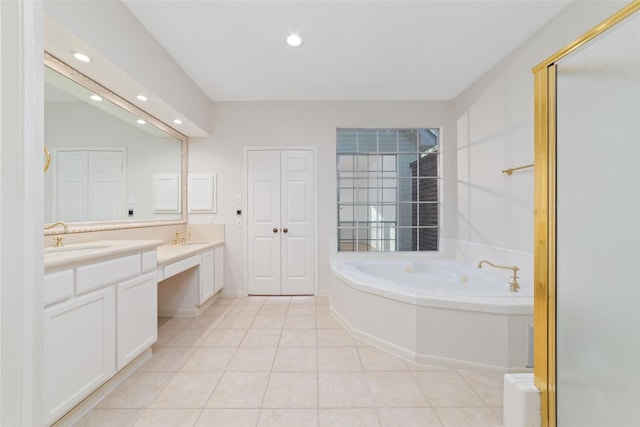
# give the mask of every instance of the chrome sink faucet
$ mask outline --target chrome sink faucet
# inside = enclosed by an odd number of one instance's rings
[[[482,265],[486,263],[487,264],[495,268],[511,270],[513,271],[512,281],[509,284],[509,288],[511,292],[516,292],[521,288],[517,280],[518,279],[517,272],[520,269],[516,266],[502,266],[494,264],[486,260],[481,260],[478,265],[478,268],[482,268]]]

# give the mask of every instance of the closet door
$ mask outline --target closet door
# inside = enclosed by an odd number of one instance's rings
[[[89,174],[88,185],[88,199],[89,221],[96,221],[120,219],[125,219],[125,212],[123,187],[124,183],[123,170],[123,151],[88,151]]]
[[[86,151],[61,151],[57,153],[56,176],[56,186],[54,190],[58,195],[54,200],[56,204],[54,211],[56,220],[71,222],[88,221],[88,202],[87,198],[88,194],[88,156]]]
[[[314,176],[312,151],[282,151],[281,156],[281,189],[282,201],[281,220],[282,232],[281,236],[282,270],[282,294],[314,294],[314,247],[313,243],[314,229],[314,189],[313,180]]]
[[[248,288],[249,294],[262,295],[277,295],[281,294],[280,257],[280,151],[249,151],[248,156],[248,256]]]
[[[86,221],[117,220],[125,218],[124,192],[124,152],[120,150],[58,150],[57,154],[55,191],[56,213],[55,219],[69,222]]]
[[[310,150],[260,150],[248,152],[248,293],[256,295],[291,295],[314,294],[314,270],[315,260],[314,231],[314,153]]]

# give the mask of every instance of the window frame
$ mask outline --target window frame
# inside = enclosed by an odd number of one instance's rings
[[[443,210],[442,129],[438,127],[388,128],[345,128],[336,128],[336,213],[337,251],[342,253],[355,252],[367,252],[432,253],[441,251],[441,240],[443,221],[442,214]],[[378,215],[377,209],[394,205],[395,213],[392,220],[386,221],[384,214],[370,221],[359,219],[358,212],[363,216],[363,210]],[[415,148],[411,152],[401,148],[401,136],[402,132],[415,132]],[[414,192],[420,190],[420,185],[429,184],[435,196],[433,201],[419,199]],[[435,174],[429,173],[422,176],[420,160],[434,154],[428,162],[434,162],[434,166],[424,165],[428,168],[435,168]],[[381,148],[382,132],[395,132],[395,142]],[[386,202],[380,193],[391,188],[395,189],[395,201]],[[430,132],[435,143],[421,145],[421,131]],[[420,248],[421,233],[432,233],[436,235],[430,237],[426,248]],[[354,141],[352,147],[341,145],[341,139],[349,132],[353,132],[350,138]],[[410,162],[400,163],[399,158],[403,155],[415,155],[415,166]],[[399,170],[403,164],[408,168],[415,167],[419,173],[404,174]],[[385,156],[393,156],[394,169],[385,169]],[[344,222],[342,209],[351,207],[350,220]],[[405,242],[400,241],[400,234],[409,232],[412,236]],[[359,186],[358,180],[374,181],[374,185]],[[420,218],[435,218],[435,223],[420,223]],[[365,137],[366,149],[361,150],[360,133]],[[431,214],[421,215],[420,208],[428,206]],[[394,185],[388,188],[383,184],[386,179],[393,179]],[[385,224],[390,223],[391,237],[385,234]],[[410,195],[402,201],[401,186]],[[411,207],[402,215],[399,210],[401,206]],[[378,199],[370,201],[372,192],[378,192]],[[346,161],[351,169],[344,170],[340,164]],[[375,134],[375,152],[372,148],[371,136]],[[403,219],[409,221],[411,225],[399,225]],[[344,195],[351,192],[351,199],[345,201]],[[365,194],[358,190],[367,190],[363,200],[357,200]],[[382,230],[382,234],[371,236],[377,230]],[[365,227],[357,226],[365,222],[371,225]],[[390,152],[389,147],[395,143],[395,150]],[[409,188],[400,185],[403,181],[409,184]],[[354,180],[350,185],[342,185],[349,180]],[[393,171],[389,176],[384,174],[389,171]],[[375,165],[372,169],[364,165]],[[354,160],[348,161],[349,155]],[[361,157],[364,163],[360,166]],[[343,239],[344,234],[350,237]],[[349,240],[352,246],[348,249]]]

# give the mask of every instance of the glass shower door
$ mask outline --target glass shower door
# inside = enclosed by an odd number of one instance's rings
[[[640,263],[640,14],[636,13],[561,60],[557,64],[557,323],[556,342],[557,384],[557,425],[564,427],[640,426],[640,276],[638,267]]]

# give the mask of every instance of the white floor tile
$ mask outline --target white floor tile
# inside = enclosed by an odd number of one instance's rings
[[[104,427],[139,426],[305,426],[403,426],[437,427],[460,426],[487,427],[502,426],[502,378],[409,362],[352,337],[330,313],[327,297],[246,297],[242,298],[218,298],[199,318],[159,318],[159,341],[154,345],[152,357],[130,377],[105,398],[76,425]]]

